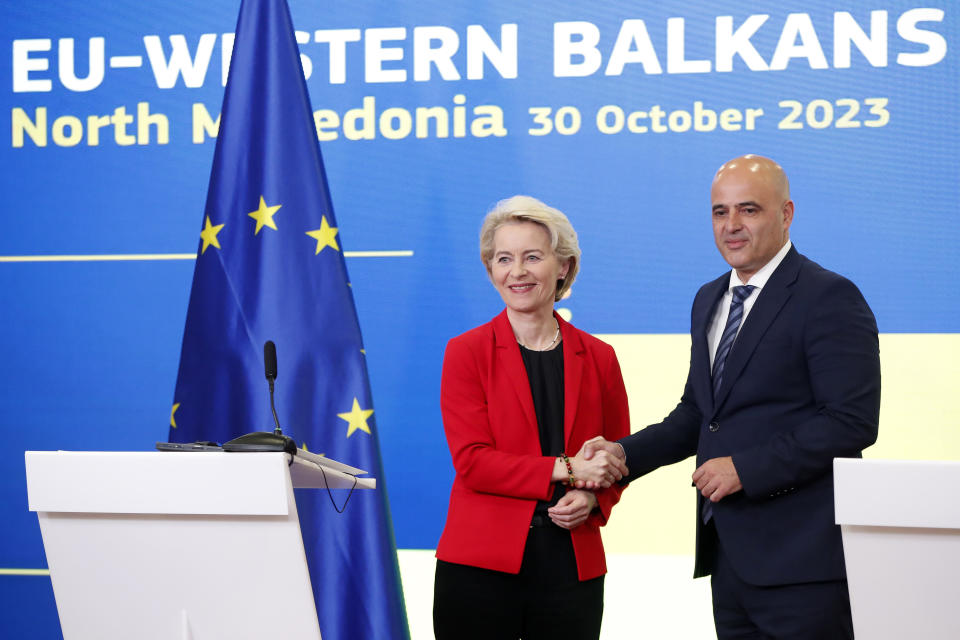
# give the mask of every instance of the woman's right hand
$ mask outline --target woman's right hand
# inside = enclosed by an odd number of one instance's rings
[[[601,488],[606,488],[619,481],[629,473],[623,459],[611,450],[603,449],[599,450],[583,447],[576,456],[570,459],[571,464],[578,487]],[[590,451],[590,459],[586,459],[586,452]]]

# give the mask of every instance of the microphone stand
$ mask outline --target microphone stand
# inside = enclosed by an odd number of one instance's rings
[[[240,452],[273,452],[282,451],[288,453],[292,456],[296,455],[297,447],[293,439],[282,434],[274,402],[274,386],[276,375],[276,361],[275,348],[271,340],[265,344],[265,360],[266,376],[269,387],[271,411],[275,422],[275,428],[273,432],[262,431],[249,433],[224,443],[221,448],[225,451]]]

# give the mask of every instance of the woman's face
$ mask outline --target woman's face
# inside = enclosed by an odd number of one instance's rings
[[[501,225],[494,234],[494,254],[490,264],[491,278],[508,309],[518,312],[535,312],[553,308],[557,280],[565,278],[569,265],[569,260],[561,264],[551,248],[548,231],[542,225],[532,222],[518,222]]]

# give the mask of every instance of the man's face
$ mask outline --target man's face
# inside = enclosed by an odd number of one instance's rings
[[[773,170],[759,164],[742,162],[736,165],[727,165],[718,172],[711,190],[713,230],[717,247],[728,264],[735,269],[744,284],[781,249],[788,239],[788,231],[793,215],[793,203],[787,197]]]

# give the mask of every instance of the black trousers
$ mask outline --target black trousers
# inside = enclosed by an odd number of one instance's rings
[[[710,522],[703,533],[714,536],[714,566],[711,579],[715,626],[719,640],[847,640],[853,638],[853,632],[847,580],[768,586],[751,585],[740,579],[727,557]]]
[[[572,640],[589,640],[599,638],[603,608],[603,576],[591,580],[579,582],[570,533],[558,526],[531,527],[519,575],[445,562],[438,560],[436,569],[433,616],[435,637],[439,640],[556,640],[560,638]]]

